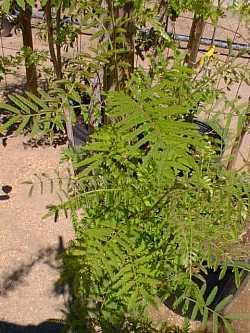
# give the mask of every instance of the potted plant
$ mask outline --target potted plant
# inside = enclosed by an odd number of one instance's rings
[[[242,182],[241,177],[222,168],[215,158],[216,152],[206,136],[201,136],[195,124],[186,122],[182,116],[189,113],[188,106],[173,103],[174,95],[168,85],[173,83],[165,79],[149,87],[138,87],[138,81],[130,86],[130,95],[120,92],[110,93],[107,98],[106,111],[109,118],[109,124],[95,132],[88,143],[74,159],[76,169],[82,168],[77,177],[77,195],[73,194],[69,201],[62,205],[51,207],[51,212],[56,214],[62,209],[71,209],[75,217],[78,209],[83,210],[83,214],[75,218],[76,239],[65,255],[63,275],[70,283],[74,297],[73,306],[77,305],[86,316],[81,318],[70,317],[71,325],[92,325],[100,326],[104,330],[110,331],[114,327],[122,329],[126,322],[140,319],[144,314],[148,303],[153,305],[157,296],[163,301],[174,295],[174,307],[180,307],[184,316],[192,308],[191,318],[195,319],[202,315],[204,326],[212,313],[214,325],[214,332],[218,332],[220,321],[230,333],[232,329],[230,318],[223,315],[222,310],[233,298],[222,291],[220,284],[230,284],[228,292],[232,292],[232,267],[238,286],[245,276],[244,269],[249,269],[247,263],[236,261],[234,248],[238,243],[248,214],[249,184]],[[212,275],[219,281],[212,285],[211,279]]]

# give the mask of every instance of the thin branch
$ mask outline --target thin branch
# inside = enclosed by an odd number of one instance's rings
[[[60,72],[58,69],[58,63],[54,47],[54,33],[52,17],[52,9],[51,0],[48,0],[48,1],[45,7],[45,15],[47,26],[48,42],[51,59],[54,69],[55,74],[58,80],[59,78],[60,80]]]

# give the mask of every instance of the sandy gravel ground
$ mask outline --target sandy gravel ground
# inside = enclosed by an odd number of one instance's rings
[[[45,195],[40,195],[39,186],[35,187],[32,197],[28,197],[28,186],[21,183],[32,178],[32,174],[45,172],[52,175],[58,166],[60,155],[60,148],[30,148],[24,149],[22,137],[8,140],[7,147],[0,146],[0,183],[13,187],[9,200],[0,201],[0,320],[22,324],[37,324],[50,318],[60,318],[62,315],[61,311],[64,305],[64,300],[62,296],[57,296],[53,290],[55,282],[60,274],[55,266],[55,257],[59,243],[59,237],[62,237],[65,244],[73,237],[73,231],[70,223],[62,218],[55,224],[52,219],[41,220],[46,211],[46,205],[58,201],[56,194],[50,194],[49,190],[45,188]]]

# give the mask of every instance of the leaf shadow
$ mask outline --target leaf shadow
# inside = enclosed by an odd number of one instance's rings
[[[64,328],[64,324],[60,323],[56,323],[48,321],[43,322],[36,326],[37,325],[25,325],[25,326],[12,323],[4,321],[0,321],[0,332],[3,333],[61,333]]]
[[[20,264],[17,268],[10,272],[4,274],[0,282],[0,297],[6,297],[13,291],[19,287],[19,286],[24,284],[28,276],[31,272],[34,266],[40,263],[46,264],[52,269],[60,271],[61,267],[61,262],[60,258],[65,249],[64,246],[63,239],[60,235],[56,246],[52,246],[45,248],[39,250],[34,259],[27,263]],[[55,284],[53,292],[56,294],[62,294],[64,291],[64,287],[60,285]]]

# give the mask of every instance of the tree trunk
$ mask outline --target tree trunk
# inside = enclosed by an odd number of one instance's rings
[[[112,48],[113,53],[108,60],[109,62],[105,65],[103,79],[103,85],[104,91],[115,90],[119,90],[119,79],[118,60],[117,47],[118,47],[116,39],[116,21],[119,16],[119,9],[116,7],[114,7],[113,0],[107,0],[103,2],[103,7],[106,11],[106,15],[111,17],[111,21],[104,22],[107,31],[110,31],[110,38],[107,36],[104,37],[102,42],[105,42],[105,40],[110,40],[112,47],[110,44],[108,47],[109,52]]]
[[[64,111],[63,109],[65,119],[66,131],[68,139],[69,146],[71,147],[71,148],[75,146],[75,142],[74,137],[72,123],[71,119],[70,110],[66,107],[68,106],[64,106]]]
[[[133,2],[129,1],[120,8],[114,7],[113,0],[107,0],[107,7],[109,14],[110,12],[111,20],[110,26],[106,28],[112,31],[110,38],[112,42],[112,48],[114,53],[110,59],[109,63],[105,68],[104,82],[103,86],[105,91],[112,90],[119,90],[126,85],[127,80],[130,78],[134,70],[134,65],[135,47],[134,43],[135,29],[135,24],[131,18],[133,13],[134,7]],[[126,30],[125,37],[125,44],[117,42],[117,30],[116,22],[119,21],[124,20],[124,23],[122,27]],[[119,49],[124,49],[124,47],[128,51],[124,54],[118,53]],[[124,64],[122,69],[120,65],[119,67],[120,62]]]
[[[190,38],[187,46],[188,52],[188,53],[185,60],[190,68],[195,66],[198,53],[200,44],[200,40],[202,36],[205,26],[205,22],[203,18],[201,17],[194,16],[191,29],[190,32]]]
[[[227,169],[230,170],[235,169],[235,165],[237,161],[237,157],[239,156],[240,149],[241,149],[244,138],[248,131],[250,124],[250,119],[246,119],[241,130],[237,135],[234,142],[230,155],[230,158],[227,165]]]
[[[20,21],[22,33],[23,43],[23,47],[27,49],[31,49],[33,52],[33,45],[32,30],[31,23],[32,13],[32,9],[27,3],[24,10],[20,9]],[[31,65],[28,60],[29,59],[25,59],[26,78],[27,82],[27,90],[35,94],[37,93],[37,77],[36,68],[35,64],[31,63]]]
[[[126,38],[128,53],[126,59],[124,59],[128,64],[129,65],[126,79],[129,79],[134,71],[135,51],[135,45],[134,41],[135,35],[136,30],[135,25],[131,17],[133,13],[134,7],[132,0],[131,2],[126,3],[124,7],[124,15],[127,20],[128,18],[128,23],[125,24],[125,28],[127,32],[126,34]]]
[[[45,14],[47,26],[48,40],[50,55],[54,70],[55,74],[57,80],[61,80],[63,76],[62,73],[61,47],[59,41],[54,39],[54,30],[52,16],[52,7],[51,0],[48,1],[45,7]],[[64,104],[63,109],[64,115],[67,135],[70,147],[73,147],[75,145],[74,140],[73,129],[72,125],[71,116],[69,108]],[[61,5],[59,5],[56,16],[56,27],[57,37],[59,32],[61,20]],[[56,45],[56,51],[54,50]]]
[[[56,46],[57,66],[57,71],[58,79],[62,79],[62,64],[61,49],[61,45],[59,41],[58,42],[58,37],[60,32],[61,16],[61,3],[57,11],[56,18],[56,31],[57,35]]]
[[[51,2],[51,0],[48,0],[48,1],[45,7],[45,14],[47,26],[48,40],[49,50],[51,59],[56,77],[57,79],[61,79],[61,70],[58,65],[58,62],[54,47],[54,33],[52,17]]]

